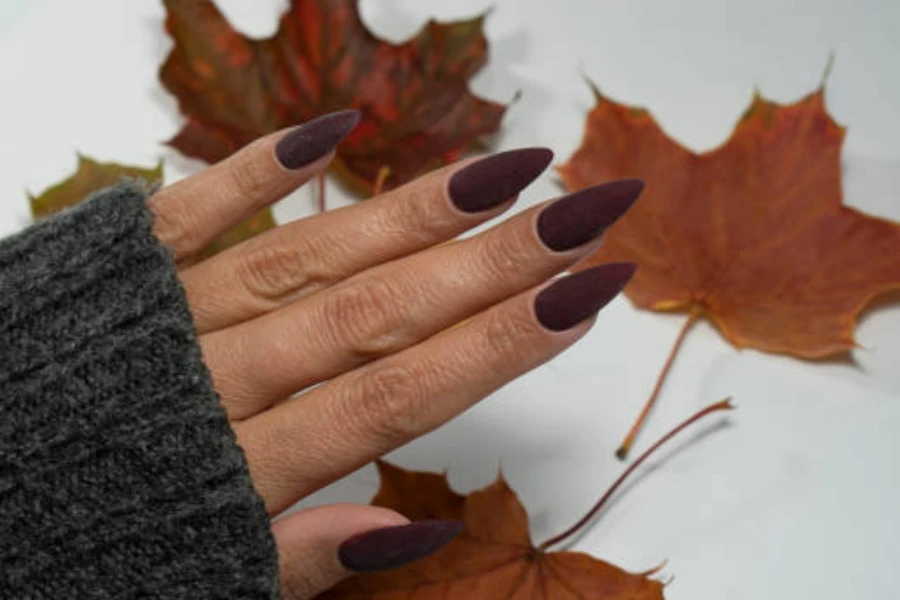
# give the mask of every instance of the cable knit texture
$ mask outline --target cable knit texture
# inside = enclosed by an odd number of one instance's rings
[[[131,182],[101,192],[79,205],[0,242],[0,598],[28,600],[90,598],[245,599],[277,598],[277,557],[263,503],[252,487],[248,469],[201,358],[190,313],[169,252],[156,241],[143,188]]]

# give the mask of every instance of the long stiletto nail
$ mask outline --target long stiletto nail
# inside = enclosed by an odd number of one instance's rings
[[[537,220],[537,231],[542,242],[550,249],[556,251],[565,251],[575,248],[596,238],[624,214],[640,195],[644,187],[643,181],[636,179],[624,179],[578,191],[558,200],[543,209]]]
[[[361,116],[359,110],[345,110],[318,117],[301,125],[286,133],[277,143],[275,153],[280,163],[287,169],[296,169],[311,163],[324,156],[335,148],[357,125]]]
[[[368,572],[394,569],[427,556],[444,547],[463,530],[463,522],[454,520],[432,520],[415,522],[405,525],[374,530],[354,536],[340,545],[338,555],[341,565],[354,572]]]
[[[480,160],[465,167],[453,175],[448,185],[448,193],[451,200],[458,209],[470,213],[479,212],[493,208],[507,201],[517,194],[538,177],[549,165],[553,157],[552,151],[545,148],[527,148],[495,154]]]
[[[535,314],[542,325],[552,331],[563,331],[571,328],[596,314],[607,304],[618,295],[634,274],[637,268],[636,264],[623,262],[606,264],[588,269],[560,279],[539,293],[535,300]]]

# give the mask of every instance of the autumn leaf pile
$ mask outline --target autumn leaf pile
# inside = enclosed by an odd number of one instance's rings
[[[840,153],[846,131],[826,112],[824,86],[794,104],[780,105],[756,95],[728,140],[712,151],[696,154],[666,135],[648,111],[615,102],[594,89],[596,105],[588,116],[581,145],[559,171],[566,189],[573,191],[617,178],[640,177],[646,181],[645,195],[605,236],[603,245],[581,267],[614,261],[632,261],[640,267],[625,292],[637,309],[685,312],[685,325],[644,408],[616,454],[625,459],[636,440],[690,327],[703,317],[711,321],[731,345],[808,358],[832,356],[854,348],[855,319],[875,295],[900,286],[900,227],[843,205]],[[361,21],[357,0],[292,0],[271,39],[251,39],[232,28],[211,0],[166,0],[165,28],[175,45],[158,72],[161,83],[177,100],[186,122],[168,144],[186,155],[212,163],[226,157],[255,138],[336,110],[356,107],[363,114],[359,127],[338,147],[335,171],[366,194],[400,185],[431,169],[455,161],[499,129],[506,106],[473,96],[467,84],[488,59],[483,17],[447,24],[429,22],[414,38],[397,45],[376,38]],[[323,596],[327,599],[469,598],[637,600],[661,600],[664,588],[650,571],[635,575],[581,553],[549,551],[532,543],[526,511],[504,480],[466,496],[453,492],[442,475],[408,472],[380,462],[381,489],[373,502],[414,518],[453,518],[466,523],[462,537],[432,557],[392,572],[354,577]],[[31,199],[33,215],[44,217],[127,175],[159,183],[163,169],[127,167],[80,157],[77,174]],[[210,252],[216,252],[276,225],[267,209],[217,240]],[[731,407],[723,401],[703,413]]]

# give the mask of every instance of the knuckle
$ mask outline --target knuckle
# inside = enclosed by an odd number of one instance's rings
[[[402,202],[392,203],[392,210],[386,211],[385,226],[396,230],[406,238],[412,238],[425,243],[433,240],[435,231],[444,228],[444,224],[433,200],[428,193],[418,189],[411,189],[404,197]]]
[[[169,193],[164,189],[154,195],[150,201],[154,216],[154,231],[159,240],[165,245],[173,249],[177,252],[187,252],[193,250],[193,232],[197,230],[196,219],[183,203],[175,202]]]
[[[311,600],[328,587],[328,582],[330,578],[315,565],[315,561],[304,561],[301,566],[292,566],[284,578],[281,588],[281,600]]]
[[[533,271],[535,263],[535,258],[532,245],[528,243],[519,235],[509,235],[509,231],[504,227],[486,232],[483,236],[478,238],[476,253],[477,257],[477,263],[483,266],[491,276],[500,279],[508,279],[517,275]]]
[[[269,179],[265,175],[265,169],[261,161],[256,159],[258,153],[253,150],[261,145],[261,140],[257,140],[248,144],[245,149],[234,156],[228,167],[229,180],[230,186],[235,193],[243,197],[258,197],[262,191],[269,186]]]
[[[390,353],[408,344],[410,335],[401,315],[403,303],[398,300],[402,296],[395,291],[396,285],[372,277],[338,286],[328,292],[323,301],[322,313],[325,326],[337,339],[337,343],[363,361]]]
[[[357,409],[357,417],[361,426],[368,432],[392,441],[407,438],[418,434],[427,402],[431,376],[422,369],[411,366],[392,365],[378,367],[361,376],[357,383],[355,392],[350,400]]]
[[[300,245],[270,244],[254,244],[242,259],[239,268],[239,279],[253,297],[263,300],[276,300],[308,285],[311,279],[304,251]]]
[[[536,328],[532,320],[524,318],[508,311],[496,310],[487,314],[484,325],[481,329],[481,345],[489,362],[497,361],[503,363],[507,363],[511,360],[516,361],[525,356],[526,352],[529,347],[529,339]]]

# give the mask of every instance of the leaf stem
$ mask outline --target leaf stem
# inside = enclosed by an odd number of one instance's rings
[[[386,165],[379,168],[373,188],[373,197],[379,195],[383,190],[384,185],[387,179],[391,175],[391,170],[389,166]]]
[[[683,430],[709,414],[722,410],[730,410],[734,408],[729,397],[706,407],[697,412],[659,439],[622,473],[619,477],[587,513],[584,517],[562,533],[549,539],[538,546],[539,551],[545,551],[550,547],[558,544],[574,534],[594,518],[612,496],[634,471],[656,451]]]
[[[664,382],[685,339],[687,334],[697,322],[702,314],[702,309],[695,304],[677,337],[662,369],[657,379],[654,387],[645,403],[641,412],[615,454],[620,460],[626,459],[637,436],[645,423],[657,400]]]
[[[316,178],[317,195],[318,193],[317,202],[318,210],[320,214],[326,212],[326,186],[325,171],[320,171]]]

